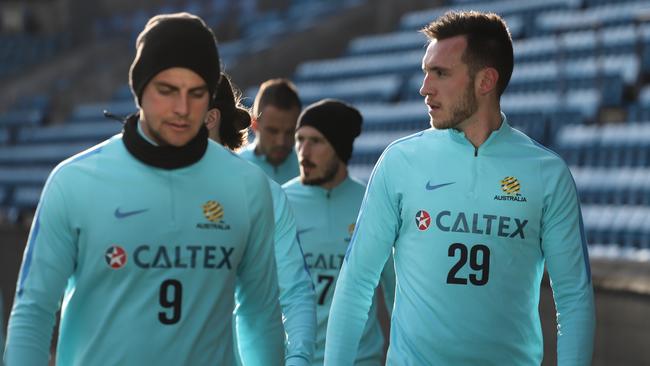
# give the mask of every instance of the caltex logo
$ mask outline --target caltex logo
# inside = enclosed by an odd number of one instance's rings
[[[113,269],[119,269],[125,266],[127,262],[127,254],[125,250],[121,247],[116,245],[113,245],[107,249],[105,255],[105,259],[108,266]]]
[[[427,230],[430,225],[431,221],[431,218],[428,212],[424,210],[419,210],[421,211],[418,211],[415,217],[415,221],[417,228],[421,231]]]

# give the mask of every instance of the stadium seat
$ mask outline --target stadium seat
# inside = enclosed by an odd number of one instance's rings
[[[606,4],[597,6],[589,7],[585,9],[557,10],[543,12],[536,17],[536,25],[540,32],[555,32],[582,29],[586,29],[601,26],[628,24],[633,22],[638,12],[647,9],[647,1],[634,1]]]
[[[427,38],[423,34],[409,30],[370,36],[359,37],[350,41],[347,50],[347,54],[351,56],[368,55],[382,53],[410,51],[420,49],[426,44]]]
[[[80,152],[96,144],[96,141],[89,141],[87,142],[47,144],[29,145],[20,145],[0,147],[0,165],[13,166],[28,166],[29,164],[52,165],[56,164],[75,154]]]
[[[357,105],[364,119],[363,128],[363,133],[375,131],[408,131],[425,129],[429,127],[429,118],[427,112],[427,108],[423,101],[411,101],[407,102],[377,104],[361,104]]]
[[[0,126],[0,146],[8,144],[10,140],[10,134],[8,129],[6,128],[1,128]]]
[[[10,205],[18,209],[34,209],[37,205],[42,191],[42,187],[17,187],[14,191],[13,195],[10,201]]]
[[[38,167],[39,166],[33,167],[28,166],[26,167],[14,167],[0,166],[0,186],[8,187],[16,185],[43,185],[45,182],[52,168]]]
[[[36,143],[94,141],[98,142],[121,132],[123,126],[120,122],[104,118],[97,122],[89,122],[69,123],[60,125],[37,128],[21,128],[18,132],[16,139],[17,143],[24,144]]]
[[[133,100],[125,100],[123,101],[111,101],[105,102],[80,104],[75,107],[70,118],[67,121],[71,123],[86,122],[106,122],[103,112],[105,110],[117,116],[124,117],[134,112],[137,110]]]
[[[565,10],[575,8],[581,5],[581,0],[531,0],[527,1],[511,0],[501,0],[499,1],[489,1],[473,2],[471,5],[461,6],[460,9],[486,11],[491,11],[506,17],[513,15],[519,15],[523,16],[535,14],[541,11],[556,9],[561,9]],[[405,15],[400,21],[400,29],[405,30],[410,30],[419,29],[447,11],[454,9],[459,9],[459,6],[453,7],[442,7],[426,10],[413,12]]]
[[[318,100],[325,98],[336,98],[351,103],[388,102],[396,100],[402,87],[403,79],[400,75],[390,74],[375,76],[360,78],[352,78],[334,81],[326,81],[300,82],[296,85],[300,93],[300,97],[304,105],[310,104]]]
[[[341,79],[393,73],[404,75],[411,75],[415,69],[420,71],[423,53],[421,50],[396,53],[368,55],[369,56],[357,56],[343,57],[335,59],[311,61],[305,62],[299,65],[294,76],[298,82]]]

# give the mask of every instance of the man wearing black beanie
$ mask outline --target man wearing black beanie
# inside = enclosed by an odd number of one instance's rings
[[[279,294],[273,242],[274,226],[273,207],[267,178],[262,171],[208,139],[208,133],[203,123],[220,80],[219,58],[214,34],[199,17],[185,13],[153,16],[137,39],[135,58],[128,75],[139,112],[126,119],[123,132],[56,166],[43,190],[26,249],[10,322],[5,357],[5,365],[47,365],[55,316],[63,296],[56,362],[61,365],[234,365],[233,310],[241,361],[247,365],[282,365],[284,361],[284,335],[278,298]]]
[[[306,107],[298,119],[296,133],[296,149],[300,166],[300,175],[283,185],[295,214],[298,237],[316,289],[317,299],[317,334],[313,365],[323,364],[325,335],[335,285],[349,243],[355,227],[355,223],[365,190],[365,185],[348,176],[347,164],[352,154],[354,140],[361,133],[362,117],[357,109],[343,102],[331,99],[325,99]],[[377,306],[381,300],[377,297],[373,302],[355,363],[367,365],[381,365],[384,339],[378,320]],[[392,260],[388,260],[381,282],[386,308],[391,309],[394,295],[395,283]]]

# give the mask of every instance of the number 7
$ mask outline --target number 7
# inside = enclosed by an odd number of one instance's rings
[[[318,305],[323,305],[328,292],[331,286],[334,281],[334,276],[328,275],[319,275],[318,277],[318,281],[317,281],[319,284],[325,280],[328,283],[326,283],[324,288],[319,297]]]

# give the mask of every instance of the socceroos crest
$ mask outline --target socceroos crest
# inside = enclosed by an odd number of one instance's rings
[[[350,242],[354,232],[355,227],[355,223],[351,223],[353,224],[348,225],[348,235],[345,239],[344,238],[345,242]]]
[[[521,187],[520,183],[516,177],[511,176],[507,176],[501,180],[501,191],[506,195],[495,195],[494,200],[508,201],[527,202],[527,199],[520,194]]]
[[[211,200],[202,205],[203,213],[204,217],[210,222],[208,223],[197,223],[197,228],[204,229],[211,229],[230,230],[230,226],[223,220],[225,213],[223,206],[218,202]]]

